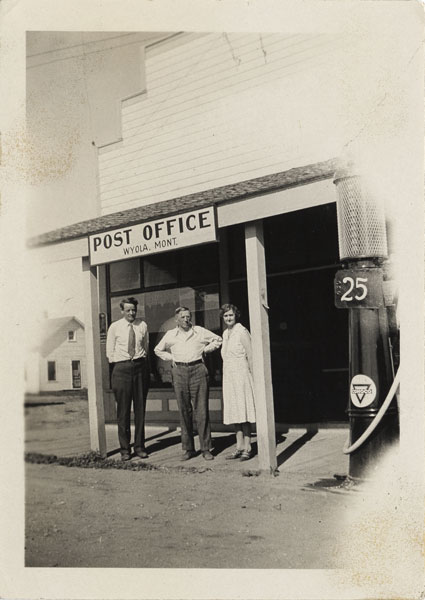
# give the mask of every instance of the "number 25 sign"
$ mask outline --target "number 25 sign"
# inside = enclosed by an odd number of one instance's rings
[[[383,304],[383,274],[381,269],[375,268],[373,269],[356,269],[342,270],[337,272],[334,279],[335,301],[336,308],[380,308]]]

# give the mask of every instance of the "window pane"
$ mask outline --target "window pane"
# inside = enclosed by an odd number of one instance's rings
[[[219,308],[219,297],[218,284],[214,284],[195,289],[195,308],[193,316],[193,323],[204,327],[221,336],[221,328]],[[210,382],[211,385],[220,385],[222,378],[222,361],[220,351],[218,350],[204,356],[205,363],[208,369]]]
[[[177,283],[177,278],[176,255],[175,253],[165,252],[167,253],[154,255],[144,259],[143,263],[144,277],[144,286],[145,288]]]
[[[247,284],[246,280],[241,280],[243,281],[231,282],[229,285],[229,302],[237,306],[241,314],[240,321],[249,331],[250,329],[248,297]]]
[[[217,242],[212,244],[207,244],[194,246],[180,251],[181,282],[190,282],[190,284],[196,286],[220,281],[219,280],[219,271],[218,246]]]
[[[136,289],[140,287],[140,260],[137,258],[117,262],[109,264],[110,282],[110,288],[111,292],[115,292],[125,290]]]
[[[119,305],[121,301],[125,297],[121,296],[117,296],[115,297],[111,297],[111,322],[115,321],[122,318],[121,310]],[[131,294],[131,296],[138,300],[137,314],[137,318],[141,318],[145,320],[144,299],[144,295],[139,293],[140,294]]]
[[[48,361],[48,381],[55,381],[56,379],[56,365],[54,361]]]
[[[144,294],[146,320],[149,332],[150,350],[151,385],[162,387],[171,387],[171,368],[169,362],[161,360],[154,354],[153,349],[168,330],[174,328],[176,325],[174,318],[175,310],[180,304],[179,291],[178,287],[173,289],[148,292]]]
[[[153,350],[167,331],[175,327],[175,309],[180,305],[188,307],[192,314],[192,321],[194,325],[200,325],[220,335],[219,301],[218,284],[194,288],[186,287],[144,293],[146,321],[149,329],[150,347],[151,386],[159,387],[171,387],[171,369],[170,362],[161,360],[154,354]],[[210,383],[215,386],[221,381],[221,360],[219,352],[215,352],[207,356],[206,363],[210,373]]]
[[[175,309],[179,306],[187,306],[192,313],[193,324],[199,325],[220,334],[221,327],[219,313],[219,283],[218,244],[208,244],[171,253],[167,253],[150,256],[143,259],[143,284],[140,284],[139,259],[122,261],[110,265],[111,301],[111,322],[122,318],[119,302],[124,298],[117,291],[134,289],[139,293],[131,293],[139,302],[137,316],[144,319],[148,326],[150,342],[151,385],[159,387],[171,387],[171,375],[169,363],[159,360],[154,354],[153,349],[167,330],[175,328]],[[214,353],[206,358],[206,363],[210,373],[210,383],[215,386],[221,382],[221,359],[219,351]],[[191,286],[174,287],[180,282],[190,281]],[[148,291],[160,286],[174,286],[167,289]],[[141,293],[141,288],[147,291]]]
[[[245,236],[244,225],[237,225],[226,228],[227,238],[227,252],[229,267],[229,278],[231,279],[246,278],[246,265],[245,242]]]

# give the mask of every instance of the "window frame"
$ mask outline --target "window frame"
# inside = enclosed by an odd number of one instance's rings
[[[47,381],[53,383],[57,382],[57,376],[56,361],[54,360],[52,361],[47,361]],[[50,365],[53,365],[53,378],[50,377]]]
[[[71,359],[71,383],[72,389],[82,389],[82,379],[81,360],[79,359]],[[79,367],[80,386],[74,386],[74,363],[78,363]]]
[[[112,299],[121,298],[138,294],[142,295],[148,293],[190,287],[188,281],[182,277],[182,259],[176,260],[176,273],[177,281],[174,283],[163,284],[154,286],[145,287],[144,274],[144,258],[139,256],[140,266],[140,287],[117,291],[111,291],[111,283],[110,264],[106,264],[106,287],[107,309],[107,320],[110,325],[112,322]],[[217,263],[217,269],[218,279],[213,281],[208,280],[208,270],[205,270],[205,279],[204,283],[196,282],[193,286],[194,289],[204,286],[217,285],[219,301],[219,306],[221,306],[220,265],[219,246],[217,242],[209,242],[204,245],[211,245],[214,250]],[[158,386],[152,383],[152,389],[159,390],[167,390],[172,389],[171,383],[166,386]],[[216,383],[211,382],[211,387],[220,387],[221,383]],[[196,248],[205,244],[201,244],[190,247],[195,251]],[[182,252],[188,249],[183,247]],[[170,254],[177,252],[174,249]],[[110,366],[110,376],[112,370]],[[149,255],[145,258],[149,259]]]

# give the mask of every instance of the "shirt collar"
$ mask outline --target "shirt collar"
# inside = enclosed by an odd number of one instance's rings
[[[194,326],[192,325],[190,329],[186,332],[185,332],[179,328],[179,326],[178,325],[175,329],[175,335],[184,334],[188,335],[191,334],[195,334]]]
[[[133,325],[134,326],[136,325],[136,321],[137,319],[131,323],[126,320],[124,316],[121,321],[127,326]]]

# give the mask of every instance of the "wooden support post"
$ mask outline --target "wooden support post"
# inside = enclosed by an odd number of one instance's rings
[[[271,367],[268,312],[267,289],[264,241],[262,221],[256,221],[245,225],[245,234],[248,294],[252,342],[254,378],[256,405],[257,437],[259,463],[260,469],[274,472],[277,468],[274,412]]]
[[[99,452],[102,457],[106,457],[106,437],[104,413],[100,345],[99,320],[99,302],[97,284],[97,268],[90,266],[88,257],[82,257],[82,262],[84,293],[85,313],[86,368],[87,372],[90,439],[91,450]]]

